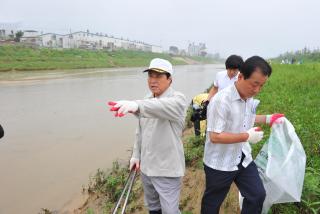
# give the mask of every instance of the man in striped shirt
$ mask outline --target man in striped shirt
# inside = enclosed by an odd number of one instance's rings
[[[259,93],[259,92],[271,74],[272,70],[269,64],[262,58],[258,56],[253,56],[245,61],[240,71],[237,82],[216,94],[210,101],[207,112],[207,131],[204,155],[204,167],[206,178],[206,188],[202,199],[201,214],[210,214],[219,213],[220,207],[230,188],[233,181],[236,185],[244,197],[242,213],[255,214],[261,213],[262,208],[266,193],[259,175],[255,164],[252,159],[250,143],[254,144],[260,141],[263,137],[263,132],[256,127],[253,127],[254,123],[266,123],[271,125],[278,118],[283,116],[282,114],[264,115],[256,115],[256,108],[259,101],[252,98]]]

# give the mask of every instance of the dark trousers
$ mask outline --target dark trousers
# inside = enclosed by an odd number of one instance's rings
[[[241,214],[260,214],[262,209],[263,203],[265,199],[266,193],[263,185],[258,173],[256,165],[253,161],[245,168],[241,165],[242,159],[238,166],[239,170],[235,171],[223,171],[215,170],[205,165],[204,166],[205,173],[206,177],[206,188],[202,199],[201,210],[201,214],[218,214],[220,207],[224,200],[229,190],[232,183],[234,181],[241,193],[241,195],[244,197]]]
[[[194,124],[194,128],[195,136],[200,136],[201,132],[200,120],[196,120],[192,123]]]

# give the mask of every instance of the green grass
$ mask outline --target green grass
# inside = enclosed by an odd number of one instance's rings
[[[63,50],[43,48],[34,48],[17,45],[7,45],[5,46],[0,46],[0,71],[21,70],[39,70],[62,69],[93,68],[124,67],[145,66],[149,64],[150,60],[156,57],[164,58],[170,61],[174,64],[187,64],[182,60],[173,58],[168,54],[155,53],[138,51],[122,50],[111,52],[103,50],[93,50],[71,49],[63,49]],[[211,59],[206,59],[198,58],[199,62],[203,61],[204,62],[209,63]]]
[[[94,211],[90,208],[89,208],[86,213],[87,214],[94,214]]]
[[[267,114],[277,112],[284,113],[287,118],[291,121],[295,128],[296,132],[301,140],[308,157],[307,166],[320,169],[320,122],[320,95],[320,64],[306,64],[302,65],[273,65],[273,74],[257,98],[260,99],[261,103],[258,109],[258,114]]]
[[[101,206],[101,211],[104,213],[111,213],[117,201],[118,200],[125,185],[125,183],[129,174],[128,170],[128,166],[121,166],[118,162],[114,162],[111,170],[105,171],[98,169],[95,175],[91,177],[88,186],[84,190],[89,194],[93,194],[104,197],[104,202]],[[127,209],[126,209],[129,213],[133,211],[141,209],[141,205],[135,203],[135,201],[142,193],[142,188],[141,184],[139,180],[139,176],[136,176],[136,181],[129,198]],[[92,208],[88,207],[87,209],[87,213],[93,213]]]
[[[187,143],[185,144],[184,145],[185,158],[186,166],[198,166],[202,167],[202,162],[204,146],[205,137],[203,136],[191,136],[186,139]]]
[[[271,77],[261,93],[256,97],[262,101],[258,109],[258,114],[265,114],[277,112],[282,113],[289,119],[295,128],[295,130],[300,139],[306,153],[307,159],[307,166],[301,203],[273,205],[271,213],[319,213],[320,209],[320,95],[320,63],[312,63],[314,64],[290,65],[272,65],[273,71]],[[263,143],[253,149],[254,156],[258,153]],[[265,127],[264,130],[268,132],[269,128]]]

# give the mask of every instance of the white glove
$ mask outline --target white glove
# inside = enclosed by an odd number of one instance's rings
[[[140,168],[140,160],[136,158],[132,158],[130,159],[129,170],[132,170],[133,167],[135,167],[135,170],[139,170]]]
[[[129,101],[124,100],[120,101],[116,101],[116,105],[114,105],[115,108],[119,108],[117,112],[119,116],[120,115],[124,115],[128,113],[129,111],[129,113],[133,113],[137,112],[138,108],[138,104],[136,102],[132,101]]]
[[[250,129],[247,132],[249,136],[247,140],[249,142],[253,144],[255,144],[262,140],[264,132],[260,130],[262,129],[258,127],[254,127]]]

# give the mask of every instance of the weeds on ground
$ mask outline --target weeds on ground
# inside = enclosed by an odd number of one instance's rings
[[[110,213],[114,207],[116,202],[119,198],[124,187],[129,174],[127,167],[121,166],[118,162],[114,162],[111,171],[105,171],[98,169],[95,175],[91,177],[89,183],[88,187],[83,190],[87,191],[90,194],[94,194],[104,197],[103,208],[103,213]],[[128,211],[133,211],[141,207],[134,202],[137,196],[141,194],[141,186],[139,182],[134,182],[136,183],[131,192],[127,208]],[[93,210],[88,207],[87,212],[93,212]],[[138,181],[138,175],[135,180]]]
[[[191,136],[187,138],[187,143],[184,144],[185,160],[187,166],[191,166],[198,165],[199,160],[200,161],[202,166],[202,160],[204,147],[205,137],[203,136]]]
[[[53,214],[55,213],[46,208],[41,208],[41,212],[40,210],[39,214]]]

